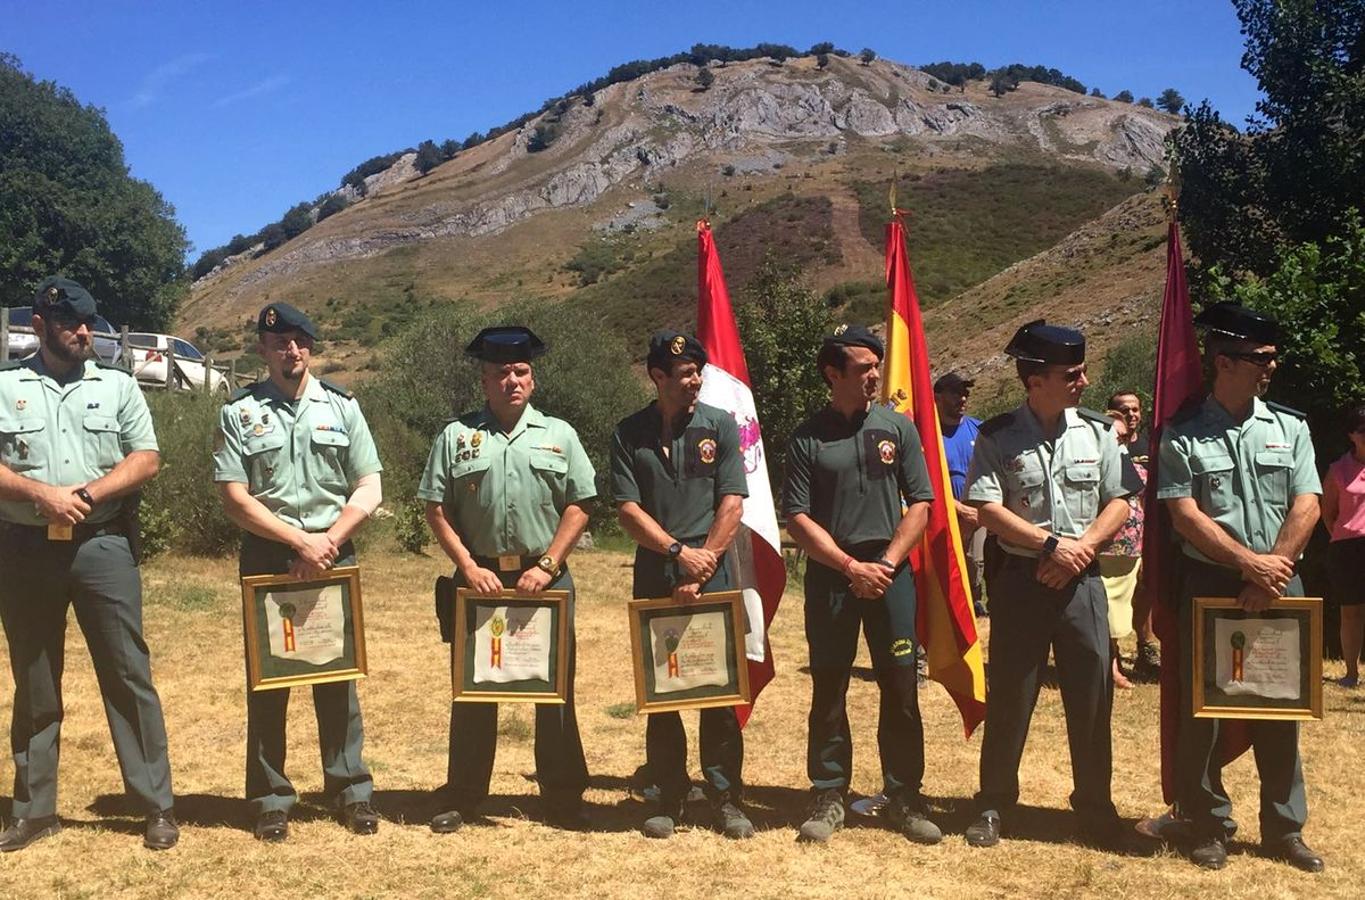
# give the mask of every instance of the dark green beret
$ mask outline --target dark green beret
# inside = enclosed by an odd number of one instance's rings
[[[88,319],[96,315],[96,302],[87,290],[75,281],[57,276],[50,276],[37,285],[32,304],[33,312],[41,316],[53,314],[78,319]]]
[[[839,324],[832,333],[823,339],[823,346],[836,345],[850,347],[863,347],[874,352],[879,361],[883,359],[885,354],[884,344],[877,336],[864,326],[855,324],[851,325]]]
[[[283,303],[273,303],[263,307],[258,316],[257,334],[266,332],[283,333],[298,331],[315,340],[319,337],[316,327],[306,315],[291,305]]]
[[[675,360],[685,360],[694,362],[700,367],[705,366],[709,359],[707,352],[700,342],[691,335],[669,329],[663,329],[653,334],[650,339],[647,360],[647,368],[658,368],[666,372],[671,371],[671,363]]]
[[[1277,344],[1280,338],[1278,324],[1268,316],[1232,302],[1220,302],[1205,308],[1194,320],[1194,324],[1222,336],[1264,344]]]
[[[1085,338],[1079,331],[1066,327],[1046,324],[1045,320],[1040,319],[1027,323],[1019,328],[1005,349],[1006,354],[1020,360],[1044,364],[1075,365],[1085,361]]]
[[[547,352],[548,346],[528,328],[521,326],[495,326],[482,329],[465,349],[467,356],[486,362],[501,364],[519,362],[528,362]]]

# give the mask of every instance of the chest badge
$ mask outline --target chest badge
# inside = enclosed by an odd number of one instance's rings
[[[462,449],[465,445],[465,437],[462,433],[457,435],[456,442],[456,449]]]
[[[1216,475],[1210,477],[1210,487],[1215,490],[1220,488],[1222,484],[1222,477]]]
[[[258,423],[253,427],[253,432],[256,436],[260,436],[264,434],[266,430],[264,425],[262,423]]]
[[[476,431],[470,436],[470,443],[471,447],[476,448],[480,447],[482,440],[482,432]]]
[[[715,462],[717,446],[715,439],[706,438],[699,441],[698,446],[699,457],[702,463],[709,464]]]
[[[244,408],[239,410],[239,421],[244,426],[249,425],[251,421],[251,414],[250,410]]]
[[[896,459],[896,446],[894,442],[890,440],[884,440],[878,443],[878,450],[879,456],[882,462],[887,465],[893,465]]]
[[[27,399],[18,399],[16,402],[16,410],[21,411],[25,410],[27,405]]]

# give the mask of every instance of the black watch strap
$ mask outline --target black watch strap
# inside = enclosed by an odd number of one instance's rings
[[[1056,550],[1059,545],[1059,539],[1054,535],[1048,535],[1043,545],[1043,552],[1050,555]]]
[[[679,557],[684,546],[679,542],[676,541],[670,545],[668,549],[668,554],[671,559],[675,559]]]
[[[96,504],[92,496],[86,488],[83,487],[78,489],[74,492],[78,498],[88,505],[92,507]]]

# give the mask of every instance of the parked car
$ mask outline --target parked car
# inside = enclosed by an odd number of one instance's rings
[[[130,332],[127,336],[125,362],[140,383],[166,385],[168,353],[174,352],[176,372],[174,388],[183,390],[203,389],[207,372],[204,355],[190,343],[182,339],[162,334]],[[208,374],[210,390],[226,394],[230,387],[226,375],[212,369]]]
[[[21,359],[38,351],[38,339],[32,328],[32,307],[12,307],[8,311],[9,359]],[[92,332],[94,352],[99,359],[111,363],[115,361],[119,348],[119,334],[108,321],[97,314]]]

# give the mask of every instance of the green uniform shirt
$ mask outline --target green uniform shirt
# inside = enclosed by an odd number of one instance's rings
[[[489,408],[466,414],[449,423],[434,443],[417,493],[421,499],[443,503],[445,514],[467,549],[474,555],[488,557],[512,554],[530,556],[543,554],[552,540],[565,507],[596,497],[595,472],[573,428],[567,422],[541,413],[529,404],[511,432],[504,434]]]
[[[1270,553],[1295,496],[1322,493],[1308,428],[1300,413],[1254,398],[1250,416],[1240,424],[1211,396],[1173,420],[1164,432],[1160,447],[1157,494],[1159,499],[1194,498],[1200,510],[1211,518],[1240,544],[1258,553]],[[1180,538],[1184,554],[1209,562],[1197,549]]]
[[[660,442],[662,420],[656,402],[619,422],[611,443],[611,486],[614,503],[635,502],[673,537],[682,542],[706,537],[714,520],[715,511],[725,495],[748,496],[747,485],[736,422],[729,412],[698,402],[692,414],[670,443],[665,457]]]
[[[787,518],[803,512],[826,530],[839,545],[846,547],[866,542],[889,541],[904,513],[904,505],[934,499],[920,437],[911,419],[875,403],[867,412],[849,420],[829,406],[809,418],[794,433],[789,444],[783,494],[783,512]]]
[[[286,397],[267,379],[240,390],[223,406],[214,453],[214,481],[247,483],[249,492],[280,520],[308,532],[322,532],[334,524],[359,478],[383,470],[371,432],[356,400],[349,393],[310,375],[298,401]]]
[[[1065,409],[1059,423],[1059,434],[1047,438],[1034,412],[1026,404],[989,420],[981,426],[968,473],[965,499],[976,504],[999,502],[1022,519],[1060,537],[1080,538],[1109,501],[1139,492],[1142,486],[1137,473],[1125,465],[1116,441],[1109,432],[1112,422],[1108,417],[1075,408]],[[1039,551],[1016,547],[1001,540],[1000,548],[1017,555],[1038,557]]]
[[[20,476],[51,485],[71,485],[87,483],[105,475],[132,451],[159,450],[148,406],[133,377],[125,371],[86,360],[77,377],[60,382],[47,372],[38,353],[26,360],[0,367],[0,463]],[[0,520],[21,525],[40,526],[48,523],[29,502],[0,501]],[[97,525],[117,517],[122,500],[97,503],[85,522]]]

